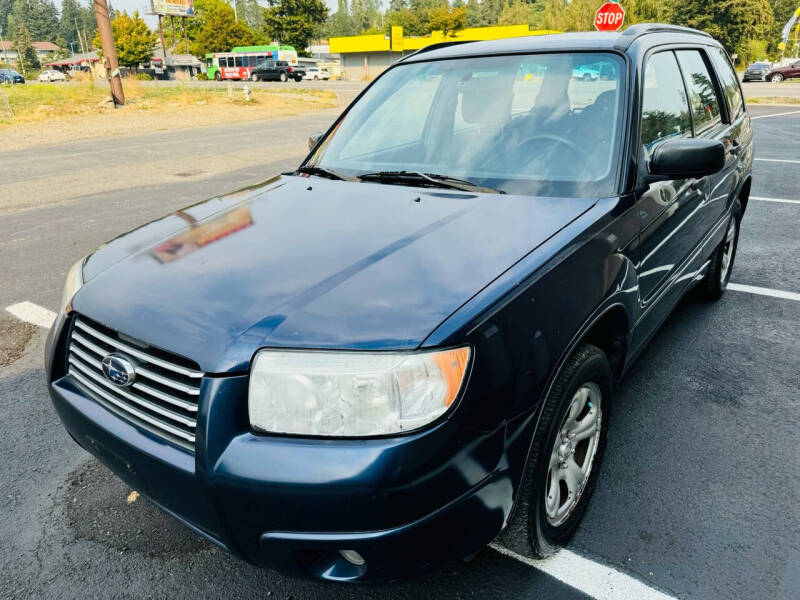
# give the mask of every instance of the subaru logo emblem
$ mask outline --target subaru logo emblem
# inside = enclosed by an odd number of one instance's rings
[[[109,354],[102,359],[102,369],[106,378],[117,386],[126,387],[130,385],[134,382],[136,376],[133,362],[125,357],[118,354]]]

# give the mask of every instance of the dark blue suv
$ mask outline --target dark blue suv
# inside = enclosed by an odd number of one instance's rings
[[[25,80],[23,76],[15,70],[6,68],[4,69],[0,69],[0,83],[15,84],[24,84]]]
[[[566,543],[580,522],[598,475],[612,412],[614,386],[682,296],[694,287],[711,300],[725,292],[751,187],[752,130],[734,71],[722,46],[701,32],[662,25],[641,25],[614,34],[582,33],[434,46],[401,59],[366,89],[324,135],[314,137],[312,151],[298,169],[240,191],[187,207],[110,241],[69,270],[61,312],[50,334],[47,357],[50,393],[59,416],[74,439],[136,489],[190,528],[248,561],[290,573],[342,581],[389,581],[417,573],[449,559],[469,556],[496,538],[517,552],[544,558]],[[576,79],[574,72],[590,68],[604,76]]]

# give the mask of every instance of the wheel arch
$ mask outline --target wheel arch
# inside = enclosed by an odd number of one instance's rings
[[[750,195],[752,181],[752,177],[748,174],[740,186],[739,191],[736,197],[739,201],[741,206],[741,213],[740,217],[745,214],[749,199]]]

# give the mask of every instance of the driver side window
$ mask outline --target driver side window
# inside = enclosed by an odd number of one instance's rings
[[[673,52],[667,51],[653,55],[648,59],[645,69],[641,125],[641,143],[647,158],[654,146],[663,140],[675,137],[692,137],[692,124],[687,97],[681,73]]]

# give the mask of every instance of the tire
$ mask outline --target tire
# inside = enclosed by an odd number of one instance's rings
[[[220,71],[216,71],[214,74],[214,79],[217,81],[221,81],[222,78],[221,75]]]
[[[725,236],[711,255],[709,269],[699,285],[703,297],[709,301],[717,301],[725,291],[731,275],[737,250],[740,226],[740,211],[737,204],[732,213]]]
[[[515,517],[501,537],[503,545],[523,555],[542,558],[552,555],[574,535],[586,509],[599,473],[606,441],[612,397],[612,374],[609,362],[604,352],[594,345],[583,344],[573,353],[559,373],[543,405],[522,482]],[[575,437],[564,437],[561,432],[578,429],[581,424],[585,427],[581,433],[589,436],[575,443]],[[580,482],[574,478],[572,492],[567,481],[572,470],[569,466],[570,462],[581,471]],[[576,412],[575,428],[569,428],[570,410],[582,402],[584,407]],[[557,492],[553,486],[553,480],[558,487]]]
[[[285,72],[281,72],[279,75],[279,80],[282,82],[286,82],[288,78]]]
[[[313,80],[317,81],[319,78],[319,77],[315,75],[313,78]]]
[[[769,81],[775,83],[779,83],[783,81],[784,80],[784,76],[779,73],[775,73],[777,74],[774,74],[769,77]]]
[[[591,81],[592,79],[592,78],[591,74],[587,73],[586,72],[583,76],[583,80],[586,81]]]
[[[258,75],[255,73],[251,73],[251,81],[256,82],[258,81]]]

